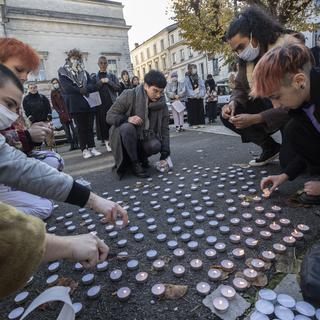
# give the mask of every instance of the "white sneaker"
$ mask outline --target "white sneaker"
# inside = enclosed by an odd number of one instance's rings
[[[82,152],[83,154],[83,158],[86,159],[91,158],[93,156],[89,150],[88,149],[84,149]]]
[[[91,155],[96,156],[101,156],[99,155],[103,154],[94,148],[93,148],[89,149],[89,150],[91,154]]]
[[[112,150],[109,144],[109,141],[107,140],[105,140],[105,144],[107,151],[107,152],[111,152]]]

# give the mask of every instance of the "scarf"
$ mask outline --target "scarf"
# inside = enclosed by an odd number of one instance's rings
[[[199,78],[198,74],[189,74],[189,78],[193,88],[193,90],[197,89],[199,86]]]
[[[60,74],[65,76],[69,78],[75,84],[80,88],[82,87],[86,87],[87,83],[87,74],[85,70],[84,71],[84,66],[81,64],[79,64],[76,71],[72,68],[72,65],[70,61],[68,59],[65,64],[59,71]]]

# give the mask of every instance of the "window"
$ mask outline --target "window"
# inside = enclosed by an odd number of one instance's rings
[[[152,69],[152,65],[150,63],[148,66],[148,71],[151,71]]]
[[[144,66],[142,70],[144,70],[142,72],[144,77],[146,73],[146,70]]]
[[[109,59],[107,60],[108,64],[108,70],[109,72],[115,74],[116,76],[118,72],[117,71],[117,61],[114,59]]]
[[[142,78],[140,76],[140,70],[137,70],[137,76],[140,78],[138,79]]]
[[[166,70],[166,59],[164,56],[162,59],[162,66],[163,70]]]
[[[193,57],[193,55],[192,48],[190,47],[188,47],[188,52],[189,58]]]
[[[175,64],[176,64],[176,53],[172,53],[172,63]]]
[[[158,70],[159,70],[159,62],[157,61],[155,61],[155,69]]]
[[[183,61],[185,60],[185,56],[184,49],[181,49],[180,52],[180,60]]]
[[[147,59],[151,58],[150,57],[150,50],[151,49],[147,48]]]
[[[36,74],[34,73],[30,73],[28,76],[28,81],[42,81],[46,80],[46,75],[45,64],[44,59],[41,58],[40,60],[40,64],[38,73]]]
[[[204,64],[202,63],[200,63],[200,67],[201,77],[203,80],[204,76]]]
[[[171,45],[174,44],[175,40],[174,38],[174,34],[171,34],[170,38],[171,44]]]
[[[212,61],[213,70],[213,74],[214,76],[219,75],[219,68],[218,59],[214,58]]]
[[[138,56],[136,54],[135,58],[135,62],[137,66],[139,63]]]
[[[161,39],[160,44],[161,50],[162,52],[165,48],[164,47],[164,39]]]
[[[140,54],[141,60],[141,64],[144,60],[144,55],[142,51]]]
[[[158,54],[157,53],[157,46],[156,42],[153,46],[154,55]]]

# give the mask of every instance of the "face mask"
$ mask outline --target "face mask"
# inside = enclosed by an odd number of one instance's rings
[[[170,79],[174,82],[177,82],[178,80],[178,78],[177,77],[173,77]]]
[[[256,48],[253,47],[252,42],[252,36],[251,34],[250,42],[248,46],[238,55],[239,58],[245,61],[246,61],[250,62],[255,60],[258,56],[260,52],[260,50],[259,46]]]
[[[0,104],[0,130],[4,130],[8,128],[17,120],[18,116],[18,114],[14,112],[13,112],[3,105]]]
[[[193,68],[191,71],[191,72],[193,75],[197,74],[197,69]]]
[[[56,84],[53,84],[53,88],[55,89],[59,89],[59,87],[60,87],[58,83],[54,83]]]

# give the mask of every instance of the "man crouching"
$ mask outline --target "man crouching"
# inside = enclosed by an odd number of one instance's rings
[[[163,93],[167,83],[163,74],[158,71],[152,70],[144,76],[144,83],[135,88],[126,90],[120,95],[107,113],[107,123],[112,126],[110,130],[110,143],[115,162],[115,169],[120,179],[128,168],[131,167],[133,172],[137,177],[146,178],[150,176],[144,169],[149,167],[148,161],[148,157],[154,154],[160,153],[160,161],[162,166],[166,166],[166,160],[170,153],[169,130],[169,113]]]

